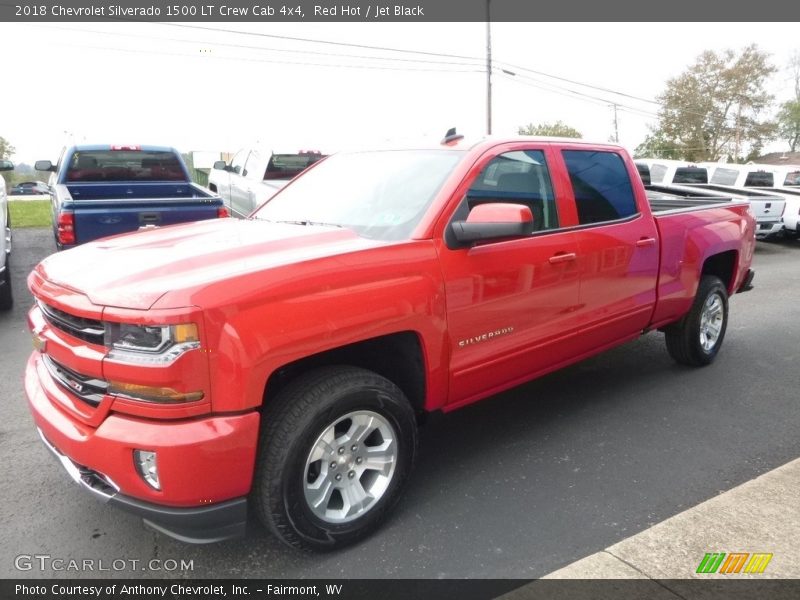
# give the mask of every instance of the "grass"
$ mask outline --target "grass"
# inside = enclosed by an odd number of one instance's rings
[[[35,200],[15,201],[13,200],[8,203],[10,215],[11,226],[14,228],[24,228],[47,227],[51,227],[51,205],[50,200]]]

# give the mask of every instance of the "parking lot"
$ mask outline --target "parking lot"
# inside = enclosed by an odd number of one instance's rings
[[[423,429],[418,465],[406,495],[387,524],[362,544],[333,554],[301,554],[280,544],[254,523],[246,539],[207,546],[188,546],[151,532],[135,517],[101,505],[72,484],[37,438],[22,392],[22,372],[31,347],[24,316],[30,300],[23,281],[31,268],[53,249],[50,230],[16,230],[12,269],[16,307],[0,317],[0,396],[5,410],[0,429],[3,492],[0,567],[1,577],[130,576],[306,578],[311,577],[455,577],[536,578],[629,536],[694,505],[800,456],[800,407],[798,396],[800,242],[759,243],[754,261],[756,290],[733,297],[725,345],[716,363],[699,371],[678,366],[667,356],[662,335],[654,332],[632,343],[443,418],[435,418]],[[67,560],[125,561],[125,568],[97,573],[14,568],[18,555],[46,555]],[[168,560],[191,561],[192,569],[164,571]]]

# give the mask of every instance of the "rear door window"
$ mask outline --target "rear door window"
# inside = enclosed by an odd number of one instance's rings
[[[650,175],[652,183],[660,183],[662,182],[667,171],[667,167],[663,165],[659,164],[653,164],[650,169]]]
[[[607,151],[562,150],[562,154],[566,163],[572,186],[580,224],[598,223],[619,220],[632,216],[638,213],[631,183],[624,161],[618,154]]]

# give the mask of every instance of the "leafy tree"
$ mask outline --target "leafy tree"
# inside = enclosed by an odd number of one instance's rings
[[[788,141],[791,152],[795,152],[800,142],[800,100],[792,100],[782,104],[780,112],[778,114],[779,132],[780,138]]]
[[[780,137],[788,141],[791,152],[795,152],[800,141],[800,52],[795,52],[790,61],[789,66],[794,82],[794,89],[795,95],[794,99],[783,103],[777,117]]]
[[[633,154],[634,158],[651,158],[674,159],[681,159],[681,150],[676,147],[673,143],[667,140],[661,132],[655,131],[653,133],[646,135],[645,139],[640,145],[636,147]]]
[[[16,149],[4,138],[0,135],[0,159],[7,159],[11,157],[15,153]]]
[[[542,123],[537,125],[529,124],[526,126],[518,128],[518,135],[544,136],[574,138],[583,138],[582,134],[574,128],[559,120],[554,123]]]
[[[736,159],[748,149],[762,145],[776,135],[776,124],[763,117],[774,98],[763,88],[776,69],[769,61],[769,56],[753,44],[742,49],[738,54],[731,49],[722,52],[706,51],[682,74],[667,81],[666,90],[657,97],[661,105],[658,124],[652,132],[652,138],[661,141],[683,159],[695,161],[716,159],[724,155],[730,155]]]

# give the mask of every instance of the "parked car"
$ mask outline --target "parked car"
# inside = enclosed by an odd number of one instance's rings
[[[248,148],[241,150],[235,154],[230,164],[220,161],[215,163],[209,177],[209,189],[222,197],[231,214],[238,217],[245,217],[270,198],[293,178],[325,156],[318,151],[301,151],[294,153],[278,153],[262,148]]]
[[[12,243],[12,238],[10,214],[6,189],[5,179],[0,174],[0,310],[8,310],[13,306],[13,301],[11,285],[10,258]],[[13,162],[6,160],[0,160],[0,171],[9,171],[14,169]]]
[[[49,193],[49,185],[40,181],[29,181],[27,182],[23,182],[16,185],[10,190],[10,195],[44,195]]]
[[[103,237],[159,226],[229,216],[221,198],[193,182],[180,154],[174,148],[149,146],[82,145],[65,148],[56,166],[47,160],[36,162],[35,168],[40,171],[52,171],[54,175],[50,193],[52,203],[53,229],[57,247],[63,249]]]
[[[655,330],[665,331],[668,354],[681,365],[704,366],[715,360],[726,334],[729,296],[751,288],[755,222],[745,201],[649,201],[633,161],[621,146],[527,137],[469,142],[452,132],[438,145],[336,154],[298,176],[247,219],[214,220],[117,237],[47,257],[27,279],[36,302],[28,316],[37,349],[30,357],[24,379],[28,401],[41,438],[75,480],[96,497],[140,515],[157,530],[190,542],[225,540],[244,533],[248,503],[271,532],[292,546],[329,550],[356,541],[376,528],[399,498],[415,458],[419,417],[434,411],[452,411]]]

